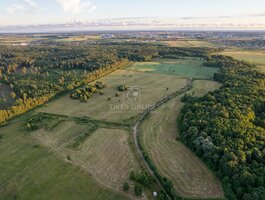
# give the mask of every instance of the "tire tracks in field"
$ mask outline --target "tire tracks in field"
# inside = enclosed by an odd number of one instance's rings
[[[134,144],[136,148],[136,150],[142,161],[144,165],[147,170],[153,177],[161,188],[163,188],[161,183],[155,175],[153,171],[146,160],[145,160],[143,151],[142,151],[138,140],[139,136],[139,127],[144,120],[144,119],[150,112],[155,110],[164,104],[176,97],[184,94],[192,89],[192,84],[194,80],[195,79],[188,79],[188,82],[186,86],[179,91],[177,91],[165,97],[156,103],[151,107],[147,109],[142,113],[138,116],[133,125],[133,136]]]

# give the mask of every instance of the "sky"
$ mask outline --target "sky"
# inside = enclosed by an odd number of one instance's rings
[[[32,29],[62,28],[87,29],[95,30],[100,29],[188,29],[254,29],[265,30],[265,0],[126,0],[33,0],[0,0],[0,32],[9,29],[19,29],[23,26]]]

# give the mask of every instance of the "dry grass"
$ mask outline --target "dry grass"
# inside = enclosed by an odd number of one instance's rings
[[[216,47],[216,44],[212,44],[212,43],[206,41],[192,40],[177,40],[175,41],[164,41],[163,43],[170,46],[175,47]]]
[[[265,72],[265,50],[246,50],[236,49],[232,49],[221,53],[223,55],[231,56],[237,59],[247,61],[254,64],[258,65],[259,68],[264,72]]]
[[[50,103],[40,109],[41,112],[60,114],[75,116],[86,116],[97,119],[118,122],[134,117],[149,105],[154,103],[166,96],[184,87],[187,83],[187,79],[182,78],[172,75],[155,74],[146,72],[137,72],[125,70],[119,70],[99,80],[102,81],[108,86],[104,90],[104,95],[95,94],[87,103],[82,103],[78,100],[71,100],[68,95]],[[117,92],[117,87],[122,84],[132,87],[136,87],[140,88],[139,98],[136,98],[135,102],[133,98],[127,98],[127,94],[131,94],[132,90],[121,93],[119,97],[115,97],[115,93]],[[110,95],[111,101],[106,100]]]
[[[177,117],[183,104],[180,101],[180,97],[177,97],[164,105],[156,111],[152,112],[150,117],[141,125],[141,135],[144,146],[150,154],[153,161],[161,173],[168,178],[173,181],[175,189],[179,195],[190,198],[194,197],[199,198],[208,198],[223,197],[223,193],[219,181],[200,159],[197,158],[187,147],[177,140],[179,137],[177,130]],[[215,90],[219,85],[214,83],[208,88],[210,82],[195,81],[193,91],[200,96],[207,93],[208,91],[213,89],[215,84]],[[209,90],[206,89],[202,90],[202,85]]]
[[[194,96],[199,96],[199,97],[204,95],[208,93],[209,91],[213,91],[221,87],[223,85],[220,83],[215,81],[207,80],[194,80],[192,84],[193,89],[186,93],[191,94]]]
[[[55,129],[51,131],[40,130],[35,132],[34,134],[39,141],[46,146],[54,151],[58,155],[59,155],[64,159],[66,159],[68,154],[71,158],[70,162],[74,165],[79,167],[89,173],[98,182],[103,185],[121,192],[124,181],[128,180],[129,172],[134,169],[134,170],[138,169],[138,164],[135,160],[128,143],[128,134],[126,131],[114,129],[99,129],[88,138],[81,146],[80,150],[73,150],[66,147],[69,142],[76,136],[83,133],[86,129],[86,125],[78,125],[73,122],[64,122]]]

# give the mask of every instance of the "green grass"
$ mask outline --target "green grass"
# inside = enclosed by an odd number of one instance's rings
[[[147,71],[151,73],[156,73],[174,75],[190,78],[197,78],[208,79],[212,78],[213,74],[216,73],[217,69],[215,68],[203,67],[202,64],[203,62],[198,59],[194,58],[188,58],[184,59],[178,59],[180,60],[169,59],[155,60],[152,62],[145,62],[137,63],[126,69],[130,70],[143,71]]]
[[[37,199],[48,200],[81,200],[83,199],[88,200],[92,199],[100,200],[111,199],[116,200],[127,199],[124,196],[101,187],[87,174],[83,172],[78,168],[60,159],[52,152],[38,144],[37,140],[34,140],[30,133],[25,130],[22,122],[18,122],[21,118],[11,124],[0,128],[2,139],[0,139],[0,161],[0,200],[19,199],[23,200],[29,199],[33,200]]]

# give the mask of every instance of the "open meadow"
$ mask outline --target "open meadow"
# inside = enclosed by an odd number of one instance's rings
[[[186,40],[182,40],[168,41],[164,41],[161,43],[168,45],[168,46],[177,47],[188,47],[186,48],[195,47],[217,47],[217,45],[209,42],[208,41],[200,40],[196,40],[188,39]]]
[[[126,69],[130,70],[146,72],[147,71],[151,73],[155,73],[171,75],[176,75],[181,77],[190,78],[192,78],[211,79],[213,75],[217,70],[216,68],[202,67],[203,61],[200,60],[195,58],[186,58],[184,59],[161,59],[155,60],[152,62],[143,62],[137,63]]]
[[[43,147],[42,143],[26,129],[22,122],[21,123],[21,116],[18,120],[14,120],[9,126],[0,127],[0,152],[1,150],[0,159],[0,199],[18,199],[22,200],[35,199],[49,200],[53,199],[60,200],[71,200],[76,199],[83,200],[107,200],[121,200],[128,199],[128,197],[116,192],[110,190],[99,184],[84,170],[79,166],[67,163],[66,157],[62,159],[50,149]],[[70,126],[66,124],[65,130],[70,129],[69,134],[66,130],[66,138],[73,133],[76,133],[75,128],[80,128],[80,126],[74,127],[72,130]],[[60,135],[61,134],[56,132],[56,139],[58,135],[58,143],[62,142]],[[64,132],[60,131],[62,135]]]
[[[128,143],[128,139],[129,135],[126,131],[117,129],[111,129],[101,128],[92,133],[80,146],[78,149],[74,149],[67,147],[70,142],[78,136],[84,133],[86,129],[86,125],[77,124],[71,121],[61,122],[61,124],[51,131],[43,130],[45,129],[38,130],[33,133],[34,137],[42,144],[50,149],[57,155],[63,159],[69,157],[68,163],[69,162],[78,167],[89,174],[102,185],[106,186],[117,191],[122,191],[122,184],[128,180],[130,171],[138,169],[138,164],[135,160]]]
[[[223,55],[225,55],[233,57],[236,59],[243,60],[257,65],[261,71],[265,72],[265,50],[248,50],[234,49],[230,49],[220,53]]]
[[[173,181],[174,187],[180,196],[188,198],[219,198],[223,197],[223,194],[221,186],[218,180],[202,161],[197,157],[183,144],[179,140],[179,134],[177,130],[177,118],[183,104],[180,101],[181,96],[178,96],[151,113],[149,117],[142,123],[140,130],[140,136],[145,149],[150,155],[152,160],[161,174]],[[187,93],[199,96],[205,95],[208,92],[219,88],[221,85],[213,81],[201,80],[197,80],[193,82],[193,89]]]
[[[145,109],[166,96],[185,87],[188,83],[189,79],[196,78],[211,79],[216,70],[215,68],[202,67],[202,62],[198,59],[192,58],[190,59],[168,60],[157,60],[150,62],[136,63],[123,70],[118,70],[98,80],[107,85],[103,90],[104,95],[95,94],[87,103],[82,103],[78,100],[73,100],[67,95],[46,105],[39,109],[40,112],[76,116],[85,116],[95,119],[116,122],[126,122],[131,120]],[[116,88],[120,85],[125,85],[129,87],[129,90],[120,93]],[[137,91],[137,96],[133,96],[136,89]],[[117,91],[119,96],[116,96]]]
[[[186,86],[188,79],[183,78],[172,75],[156,74],[145,72],[137,72],[129,70],[119,70],[100,79],[107,87],[103,89],[104,95],[95,94],[87,103],[82,103],[78,100],[74,100],[69,97],[69,95],[65,96],[46,105],[38,110],[41,112],[77,116],[85,116],[96,119],[117,122],[121,122],[130,119],[143,111],[148,106],[153,104],[165,96],[170,94]],[[118,91],[117,88],[120,85],[125,85],[129,87],[129,90],[123,92],[119,92],[119,97],[115,96]],[[139,93],[135,99],[131,94],[136,88]],[[107,100],[109,96],[111,99]]]

